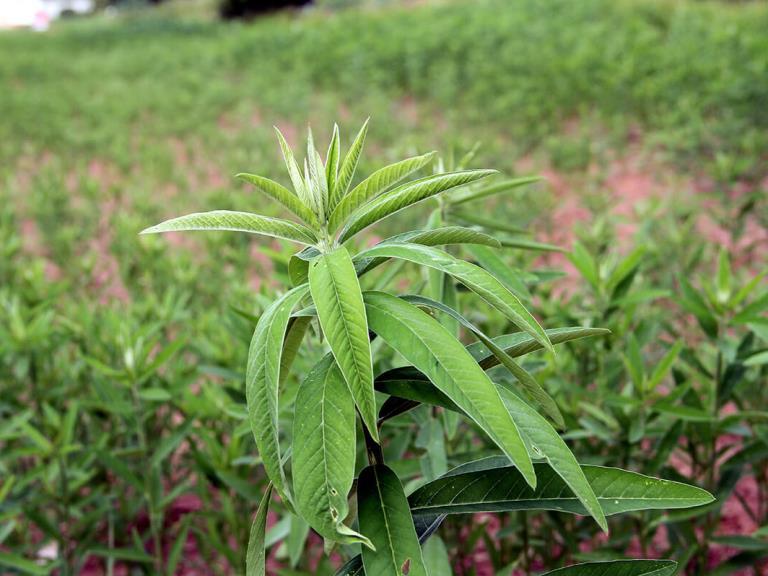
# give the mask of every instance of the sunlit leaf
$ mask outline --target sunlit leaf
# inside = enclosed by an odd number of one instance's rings
[[[392,190],[385,192],[361,207],[351,215],[341,232],[338,239],[343,242],[374,223],[405,208],[442,192],[497,173],[493,170],[472,170],[459,172],[434,175],[404,184]]]
[[[455,278],[481,297],[491,305],[500,311],[514,324],[523,331],[529,334],[548,349],[552,350],[552,346],[545,332],[535,319],[514,294],[497,279],[481,267],[459,259],[448,253],[437,248],[412,244],[381,244],[357,254],[356,259],[383,257],[402,259],[424,266],[435,268]]]
[[[376,424],[376,405],[374,393],[371,353],[365,309],[357,276],[350,256],[345,247],[339,247],[331,252],[325,253],[310,263],[309,276],[310,288],[320,324],[333,354],[356,403],[365,424],[374,439],[379,439]]]
[[[429,153],[424,155],[404,160],[377,170],[345,195],[334,209],[330,217],[328,226],[331,231],[335,230],[359,207],[388,189],[414,172],[422,168],[432,160],[434,153]]]
[[[462,411],[475,421],[515,463],[523,473],[528,483],[535,487],[536,480],[530,458],[515,423],[504,406],[496,387],[460,343],[436,320],[426,313],[400,299],[382,292],[366,292],[364,296],[370,328],[412,364],[426,375],[434,385],[460,407]]]
[[[306,205],[292,192],[280,184],[269,179],[258,175],[246,173],[239,173],[235,177],[253,185],[261,192],[277,201],[305,222],[316,228],[318,222],[316,216],[310,208]]]
[[[149,234],[182,231],[233,231],[257,234],[294,241],[305,244],[314,244],[317,240],[312,230],[301,224],[289,221],[250,213],[222,210],[218,210],[202,213],[196,213],[171,219],[142,231],[141,234]]]

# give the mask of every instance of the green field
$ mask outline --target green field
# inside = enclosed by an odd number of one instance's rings
[[[299,150],[310,124],[322,153],[337,121],[345,149],[366,117],[371,125],[356,179],[398,159],[435,150],[448,167],[479,143],[471,168],[496,168],[509,177],[543,175],[543,180],[454,214],[459,223],[498,229],[518,243],[494,259],[473,253],[467,257],[509,273],[516,289],[544,326],[607,326],[614,334],[598,346],[575,343],[554,356],[536,355],[529,365],[565,415],[569,445],[582,463],[616,466],[699,484],[728,501],[741,474],[753,480],[758,495],[743,506],[755,529],[768,523],[767,490],[765,269],[768,235],[768,7],[763,3],[640,0],[475,1],[279,14],[240,24],[184,16],[186,11],[149,8],[60,22],[48,33],[0,32],[0,573],[94,574],[125,565],[155,575],[159,545],[166,549],[166,573],[242,574],[252,515],[266,484],[246,416],[243,379],[253,325],[269,303],[289,286],[290,243],[225,233],[139,237],[139,231],[168,217],[205,210],[228,209],[279,215],[279,207],[233,176],[248,171],[288,184],[273,125]],[[655,544],[652,513],[614,520],[611,544],[598,546],[597,528],[584,519],[546,515],[530,534],[519,527],[527,512],[501,514],[499,539],[487,562],[498,575],[522,557],[528,574],[579,559],[614,558],[633,546],[689,563],[690,573],[702,574],[716,547],[700,543],[693,526],[712,536],[726,512],[719,509],[668,527],[667,545]],[[490,453],[490,443],[473,444],[450,423],[435,433],[438,419],[426,409],[399,418],[385,450],[408,487],[415,488],[426,471],[467,461],[470,452]],[[278,506],[272,556],[288,574],[331,574],[352,552],[344,547],[322,561],[322,540]],[[464,534],[453,516],[440,530],[458,574],[472,574],[472,552],[484,540],[482,523]],[[353,245],[360,248],[404,229],[423,228],[436,201],[430,200],[369,230]],[[421,292],[430,278],[410,265],[375,275],[363,286]],[[459,292],[463,312],[490,334],[503,334],[507,323],[489,307]],[[744,460],[712,473],[723,434],[740,436]],[[736,545],[740,565],[757,571],[768,543],[746,531],[757,543]],[[327,345],[314,333],[297,359],[296,375],[307,372]],[[578,540],[593,542],[584,553],[546,556],[548,541],[568,548]],[[290,424],[299,375],[288,380],[282,419]],[[713,425],[723,407],[761,416]],[[658,376],[673,399],[662,401],[642,385]],[[379,373],[403,360],[386,352],[373,368]],[[56,566],[30,563],[53,545]],[[653,372],[671,348],[675,367]],[[536,242],[552,244],[569,253],[529,248]]]

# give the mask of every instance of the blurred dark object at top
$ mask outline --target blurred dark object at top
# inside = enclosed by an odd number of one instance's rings
[[[268,12],[289,8],[293,8],[305,6],[311,4],[313,0],[221,0],[220,13],[222,17],[228,19],[241,18],[245,18]]]

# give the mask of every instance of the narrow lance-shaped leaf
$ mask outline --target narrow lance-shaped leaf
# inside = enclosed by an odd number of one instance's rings
[[[334,209],[329,220],[329,229],[335,231],[346,219],[350,215],[359,207],[416,171],[422,168],[432,160],[435,153],[431,153],[407,159],[377,170],[359,184],[342,198]]]
[[[413,517],[413,523],[415,527],[419,542],[424,545],[438,529],[440,525],[446,517],[446,515],[432,515],[430,516],[417,516]],[[365,575],[361,554],[352,558],[346,563],[336,572],[335,576],[361,576]]]
[[[515,295],[489,272],[471,263],[461,260],[442,250],[433,247],[411,244],[381,244],[357,254],[356,259],[379,257],[386,257],[402,259],[421,265],[438,269],[452,276],[483,298],[487,302],[500,311],[516,326],[529,334],[549,350],[553,350],[552,345],[543,329]]]
[[[265,576],[266,572],[266,561],[265,538],[266,527],[269,504],[272,492],[272,484],[269,484],[266,491],[259,504],[256,515],[251,526],[246,558],[246,576]]]
[[[171,219],[142,231],[141,234],[149,234],[182,231],[236,231],[264,235],[293,241],[309,245],[316,243],[317,239],[311,229],[301,224],[281,219],[268,217],[250,213],[222,210],[217,210],[203,213],[195,213]]]
[[[358,501],[360,529],[371,539],[374,549],[363,548],[362,557],[366,576],[427,576],[420,545],[402,485],[396,474],[383,464],[365,468],[360,475],[358,486]]]
[[[312,195],[314,199],[316,210],[321,221],[325,221],[328,202],[328,196],[327,175],[319,154],[315,148],[312,133],[310,128],[308,135],[307,146],[307,160],[309,175],[308,181]]]
[[[340,160],[340,133],[338,125],[334,123],[333,133],[326,156],[326,175],[329,198],[333,199],[336,196],[334,192],[338,176]]]
[[[604,531],[608,530],[604,512],[574,455],[562,439],[544,418],[509,390],[501,389],[501,395],[514,420],[518,423],[519,428],[574,493],[587,511]]]
[[[344,242],[362,230],[376,222],[405,208],[442,192],[480,179],[495,174],[495,170],[471,170],[458,172],[434,175],[410,182],[384,193],[362,206],[350,216],[339,236],[340,241]]]
[[[514,358],[542,349],[542,344],[527,334],[518,332],[516,333],[503,335],[492,339],[494,343],[505,351],[509,355]],[[578,326],[546,329],[546,334],[553,345],[564,343],[583,338],[599,336],[606,336],[610,334],[610,330],[604,328],[582,327]],[[500,363],[499,359],[482,343],[470,344],[467,349],[486,371]]]
[[[247,173],[239,173],[235,177],[253,185],[262,193],[277,201],[290,211],[312,227],[316,227],[318,223],[316,216],[308,206],[303,203],[301,199],[288,189],[276,182],[267,178],[258,175]]]
[[[411,363],[424,373],[436,387],[444,393],[484,430],[491,438],[517,465],[531,486],[536,486],[536,479],[529,456],[516,425],[503,403],[495,386],[463,346],[436,320],[426,313],[396,297],[380,292],[366,292],[364,297],[370,326],[372,330]]]
[[[360,542],[370,545],[366,538],[353,531],[343,523],[348,513],[347,498],[354,479],[355,451],[355,409],[354,402],[333,357],[329,354],[315,366],[300,387],[296,398],[293,431],[293,483],[297,509],[304,519],[320,534],[330,540],[349,543]]]
[[[534,465],[539,482],[535,491],[528,486],[517,469],[504,456],[494,456],[465,464],[416,490],[408,499],[413,515],[453,514],[526,510],[550,510],[582,515],[589,513],[583,504],[550,464],[540,463]],[[617,468],[583,465],[581,469],[606,514],[613,515],[642,510],[658,510],[687,508],[707,504],[713,501],[712,495],[700,488],[682,483],[664,480]]]
[[[477,245],[473,246],[471,245],[466,248],[481,267],[485,269],[504,283],[516,296],[522,300],[531,301],[531,295],[526,284],[520,274],[499,256],[498,252],[491,249],[485,246]]]
[[[290,502],[285,485],[285,477],[281,461],[278,427],[278,395],[284,338],[293,307],[307,294],[308,288],[306,284],[293,289],[277,300],[262,314],[256,326],[250,346],[246,378],[246,393],[250,425],[266,471],[282,499],[290,506]]]
[[[356,403],[364,423],[374,439],[378,440],[378,431],[376,425],[376,406],[374,390],[371,354],[365,310],[358,280],[350,255],[344,247],[340,247],[331,252],[323,254],[310,263],[309,278],[310,288],[320,324],[333,354]]]
[[[540,181],[541,177],[535,176],[533,177],[521,177],[489,185],[476,190],[470,190],[454,195],[451,199],[451,205],[459,205],[468,202],[477,200],[499,194],[508,192],[517,188],[523,186]]]
[[[503,335],[492,339],[495,344],[504,350],[513,359],[541,349],[544,347],[529,335],[521,332]],[[551,342],[555,345],[583,338],[609,335],[610,330],[602,328],[580,327],[565,327],[545,330]],[[481,341],[467,345],[466,349],[484,370],[488,370],[500,364],[499,360]],[[414,377],[419,378],[426,377],[411,367],[404,367],[390,370],[376,378],[376,382],[383,379],[388,381],[407,380]]]
[[[533,377],[490,339],[477,327],[453,309],[441,303],[426,297],[415,295],[409,295],[402,298],[416,305],[429,307],[447,314],[475,334],[477,338],[481,341],[518,380],[528,395],[543,408],[546,413],[563,429],[565,424],[561,413],[554,400],[536,381]]]
[[[379,244],[390,243],[403,243],[418,244],[428,246],[437,246],[461,244],[473,244],[500,248],[499,242],[491,236],[475,230],[458,226],[445,226],[429,230],[417,230],[397,235],[384,240]],[[390,259],[385,257],[367,258],[355,259],[355,265],[359,276],[364,275]],[[434,272],[442,277],[443,273],[433,269]]]
[[[354,176],[368,130],[369,119],[366,119],[340,166],[339,171],[334,190],[334,195],[331,197],[330,208],[332,211],[346,194]]]
[[[580,564],[567,567],[548,572],[541,576],[671,576],[676,573],[677,562],[669,560],[639,560],[617,560]]]
[[[301,172],[290,147],[280,130],[275,126],[276,132],[286,166],[295,191],[304,204],[314,210],[316,208],[307,183],[303,178]]]

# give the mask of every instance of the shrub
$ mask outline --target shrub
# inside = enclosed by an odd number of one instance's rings
[[[274,218],[246,212],[219,210],[174,218],[143,231],[149,233],[201,230],[239,231],[276,237],[306,246],[291,258],[289,270],[294,286],[275,300],[259,318],[250,346],[246,382],[249,421],[270,485],[261,501],[251,531],[247,563],[248,574],[265,574],[264,531],[273,488],[285,508],[305,521],[332,546],[362,546],[338,574],[427,575],[421,546],[450,513],[547,510],[589,515],[606,532],[610,515],[637,510],[684,508],[713,502],[705,490],[620,469],[581,466],[556,429],[566,424],[555,400],[515,358],[538,349],[554,352],[554,345],[578,338],[604,336],[605,330],[575,326],[545,331],[517,297],[491,272],[452,254],[442,245],[501,246],[493,236],[454,224],[401,233],[364,250],[354,251],[355,235],[387,217],[417,203],[495,175],[493,170],[460,169],[400,182],[430,164],[434,154],[415,156],[383,168],[351,187],[368,128],[365,123],[342,160],[339,130],[336,126],[324,161],[317,151],[310,131],[303,171],[279,130],[278,136],[293,189],[252,173],[237,175],[294,214],[300,221]],[[384,432],[391,442],[398,438],[385,429],[396,417],[423,405],[467,417],[494,448],[488,457],[467,462],[420,485],[409,497],[385,455]],[[362,290],[361,279],[393,259],[435,271],[461,284],[505,318],[514,331],[492,339],[448,303],[421,295],[404,295],[385,290]],[[280,390],[310,326],[325,338],[329,350],[304,377],[294,401],[290,443],[279,426]],[[555,574],[673,574],[676,564],[669,561],[617,561],[560,569]],[[434,314],[444,315],[478,341],[466,347]],[[384,344],[397,355],[399,365],[375,374],[374,367],[385,357]],[[501,365],[515,378],[495,382],[486,371]],[[358,445],[364,446],[367,464],[356,465]],[[495,191],[468,191],[468,199],[487,196]],[[388,397],[379,407],[377,392]],[[358,415],[363,441],[358,443]],[[357,507],[348,503],[355,494]]]

